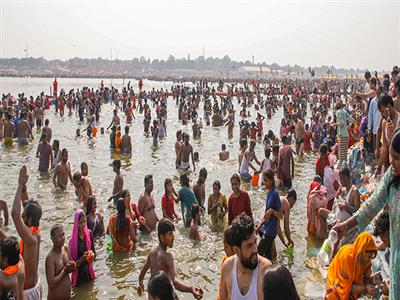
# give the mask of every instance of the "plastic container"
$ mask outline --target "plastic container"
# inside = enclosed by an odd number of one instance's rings
[[[252,177],[252,181],[251,182],[253,187],[259,186],[258,185],[259,179],[259,175],[254,174]]]
[[[329,265],[334,246],[338,239],[338,235],[336,231],[335,230],[331,230],[328,237],[324,242],[321,247],[317,256],[317,259],[318,263],[321,267],[325,267]]]

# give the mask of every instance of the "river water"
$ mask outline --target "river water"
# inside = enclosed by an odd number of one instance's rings
[[[25,163],[29,171],[28,193],[30,197],[42,203],[43,215],[41,222],[42,234],[39,269],[40,277],[45,295],[47,295],[47,287],[44,264],[45,256],[52,247],[49,233],[51,226],[57,222],[62,223],[65,228],[67,243],[72,230],[74,211],[81,206],[76,197],[71,184],[65,193],[55,189],[52,183],[52,174],[41,176],[38,171],[38,160],[35,156],[40,134],[35,132],[35,140],[27,146],[21,147],[15,145],[11,148],[0,147],[0,163],[1,181],[0,198],[7,200],[10,210],[17,185],[19,168]],[[167,137],[160,142],[157,149],[152,148],[152,139],[143,134],[143,116],[136,115],[137,119],[132,123],[130,131],[133,143],[133,153],[130,159],[122,158],[122,173],[124,177],[124,186],[131,191],[133,201],[137,202],[139,194],[144,190],[143,179],[146,174],[153,174],[157,214],[162,217],[161,198],[164,191],[163,184],[166,177],[173,178],[175,189],[179,188],[179,173],[175,168],[175,159],[174,146],[176,130],[181,129],[192,134],[191,126],[182,126],[177,120],[177,108],[173,99],[169,98],[168,106]],[[287,266],[290,270],[302,299],[321,299],[323,294],[323,283],[319,272],[315,267],[315,255],[321,242],[307,237],[306,224],[306,200],[307,190],[315,171],[315,155],[305,156],[304,162],[296,160],[294,186],[299,198],[292,210],[290,224],[295,247],[292,255],[285,253],[282,244],[277,237],[278,262]],[[106,200],[112,191],[114,175],[111,164],[115,156],[109,152],[109,136],[98,134],[97,138],[92,140],[83,139],[74,140],[76,128],[84,129],[88,124],[79,122],[75,115],[60,117],[53,109],[45,113],[53,130],[53,138],[60,139],[60,148],[67,148],[73,171],[79,170],[80,163],[86,161],[89,166],[89,178],[98,201],[99,211],[104,215],[106,225],[111,211]],[[157,237],[155,233],[150,236],[139,236],[136,253],[127,254],[115,254],[107,252],[105,239],[96,242],[97,258],[93,265],[98,277],[93,284],[81,287],[74,291],[73,299],[140,299],[136,291],[140,269],[144,264],[149,248],[157,243]],[[178,277],[183,280],[202,287],[205,293],[203,299],[216,299],[219,277],[220,264],[223,254],[222,231],[211,227],[208,216],[200,231],[206,235],[206,240],[194,245],[188,238],[188,232],[180,222],[176,227],[174,247],[170,250],[174,257]],[[206,198],[212,191],[213,180],[219,179],[222,186],[221,191],[228,196],[231,190],[229,180],[232,174],[237,171],[237,162],[239,126],[235,124],[234,139],[228,140],[226,127],[222,128],[205,127],[201,138],[190,142],[201,157],[195,172],[190,175],[191,183],[197,180],[199,168],[204,167],[209,171],[206,183]],[[0,93],[36,95],[43,91],[48,94],[54,78],[0,78]],[[101,79],[87,79],[59,78],[59,87],[68,90],[85,86],[97,88]],[[243,185],[250,195],[254,212],[257,216],[262,209],[266,193],[262,188]],[[264,131],[272,129],[275,133],[279,133],[279,126],[283,113],[280,109],[271,119],[264,122]],[[99,127],[107,127],[111,120],[113,107],[106,103],[102,108]],[[159,88],[171,88],[171,82],[144,81],[144,89]],[[218,154],[222,143],[226,144],[231,156],[230,160],[223,162],[218,161]],[[112,84],[120,90],[124,79],[113,79]],[[256,148],[258,158],[263,158],[263,147],[259,143]],[[7,234],[16,234],[15,227],[11,224],[6,230]],[[193,299],[192,295],[179,293],[180,299]],[[109,86],[112,80],[104,79],[104,85]],[[132,80],[133,87],[137,87],[137,82]],[[176,205],[176,210],[180,213],[180,205]],[[251,110],[252,119],[257,114]],[[201,104],[199,114],[203,115]],[[121,113],[121,123],[125,124]],[[144,282],[150,277],[148,273]]]

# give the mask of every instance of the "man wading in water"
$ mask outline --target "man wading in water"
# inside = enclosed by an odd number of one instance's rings
[[[139,284],[138,293],[140,297],[144,291],[144,287],[143,280],[147,271],[150,267],[150,273],[153,274],[161,270],[166,272],[177,290],[181,292],[190,293],[197,299],[201,299],[203,296],[203,290],[197,287],[188,285],[176,278],[176,274],[174,264],[174,257],[166,250],[173,247],[175,225],[168,219],[164,218],[159,221],[157,229],[159,242],[157,246],[152,247],[148,256],[145,264],[142,268],[139,275]]]
[[[41,238],[40,237],[39,223],[42,215],[42,210],[39,204],[33,201],[27,202],[22,213],[21,212],[22,200],[21,198],[22,190],[26,185],[28,181],[27,169],[24,165],[20,171],[19,175],[18,186],[14,200],[12,210],[12,217],[17,231],[21,239],[20,248],[20,253],[24,260],[25,264],[24,298],[30,300],[37,300],[42,298],[42,290],[39,278],[38,270],[40,243]]]

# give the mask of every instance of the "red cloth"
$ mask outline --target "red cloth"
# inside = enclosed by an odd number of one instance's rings
[[[173,195],[169,195],[168,200],[167,200],[165,192],[162,198],[162,209],[166,211],[166,214],[169,218],[174,219],[174,200],[172,196]]]
[[[244,212],[253,219],[253,212],[252,214],[251,204],[249,196],[247,192],[243,190],[240,190],[240,194],[236,197],[232,192],[229,198],[228,205],[228,221],[229,225],[231,224],[235,217],[239,215],[243,212]]]
[[[317,158],[316,162],[316,166],[317,174],[318,175],[322,178],[324,177],[324,172],[325,166],[330,166],[328,154],[323,154],[324,158],[325,156],[324,163],[321,162],[321,157],[323,156]]]
[[[304,150],[306,151],[310,151],[312,150],[311,143],[312,133],[309,131],[305,131],[304,136]]]
[[[141,215],[138,209],[138,207],[135,203],[131,203],[131,208],[133,213],[135,217],[135,220],[139,220],[139,217],[141,217]]]

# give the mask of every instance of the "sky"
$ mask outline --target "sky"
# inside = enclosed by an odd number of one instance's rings
[[[46,0],[0,0],[1,25],[0,32],[1,58],[24,57],[27,44],[29,56],[63,60],[75,57],[131,59],[142,56],[152,59],[166,59],[170,55],[195,58],[202,55],[204,46],[205,56],[222,57],[228,54],[233,60],[250,61],[260,62],[308,66],[332,65],[345,68],[366,68],[376,70],[390,70],[392,66],[400,64],[400,1],[332,1],[311,1],[211,0],[176,0],[172,1],[152,0],[145,1],[109,0],[62,1]]]

